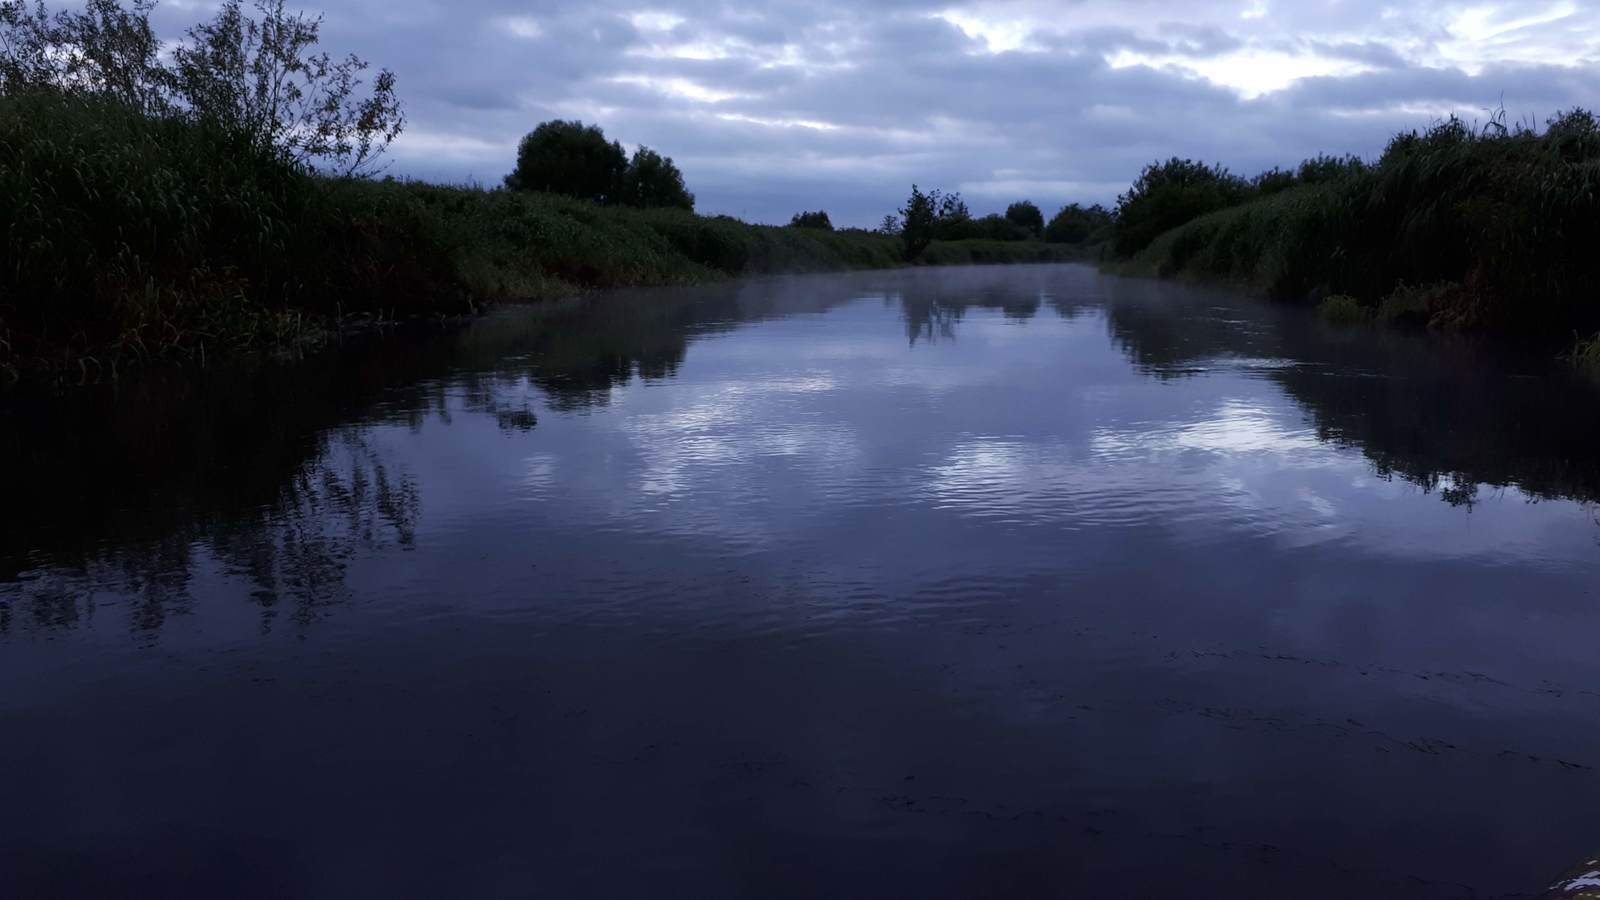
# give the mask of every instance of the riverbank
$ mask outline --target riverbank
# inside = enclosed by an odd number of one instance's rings
[[[1329,320],[1483,333],[1544,343],[1567,353],[1575,363],[1600,370],[1600,342],[1574,340],[1600,331],[1600,258],[1591,249],[1600,244],[1600,126],[1589,112],[1575,110],[1552,119],[1543,130],[1492,123],[1476,129],[1452,118],[1423,132],[1399,134],[1375,162],[1327,158],[1309,161],[1296,172],[1268,172],[1248,182],[1221,170],[1178,161],[1151,167],[1122,203],[1105,262],[1118,273],[1219,282],[1280,300],[1322,305]]]
[[[324,178],[197,121],[146,116],[109,101],[38,94],[0,98],[0,204],[6,265],[0,272],[0,380],[104,380],[153,363],[204,359],[242,351],[301,351],[318,346],[350,326],[379,321],[462,316],[496,302],[546,299],[598,288],[690,284],[755,274],[839,271],[905,266],[900,239],[875,232],[768,226],[677,210],[606,206],[550,195],[403,181]],[[1072,249],[1035,242],[959,241],[931,245],[917,264],[1033,262],[1070,258]]]

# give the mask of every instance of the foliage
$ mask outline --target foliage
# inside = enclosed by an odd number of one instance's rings
[[[0,256],[0,373],[101,378],[158,360],[181,359],[246,347],[294,349],[321,341],[346,319],[465,313],[484,300],[549,297],[591,287],[688,283],[748,273],[891,267],[900,263],[900,240],[875,233],[753,226],[725,217],[706,218],[678,208],[630,209],[544,194],[322,177],[205,119],[145,115],[111,99],[35,92],[0,99]]]
[[[617,200],[625,205],[643,208],[671,207],[692,211],[694,207],[694,195],[686,189],[682,174],[670,157],[664,157],[647,147],[641,146],[633,156],[622,176],[622,187]]]
[[[827,231],[833,231],[833,226],[829,217],[825,211],[820,210],[813,212],[803,212],[797,213],[791,218],[790,226],[797,228],[809,228]]]
[[[1591,249],[1600,245],[1600,126],[1589,112],[1577,109],[1551,118],[1542,131],[1524,125],[1506,126],[1501,115],[1479,129],[1452,118],[1396,136],[1373,165],[1350,158],[1319,157],[1300,166],[1296,186],[1199,216],[1160,235],[1134,257],[1134,267],[1163,274],[1189,273],[1241,282],[1276,296],[1291,298],[1340,293],[1362,299],[1379,320],[1440,328],[1488,330],[1553,340],[1600,330],[1600,256]]]
[[[1600,332],[1587,339],[1577,339],[1568,359],[1576,369],[1589,376],[1600,377]]]
[[[107,98],[148,114],[169,113],[174,102],[172,73],[160,62],[161,45],[148,21],[156,0],[134,0],[126,10],[118,0],[88,0],[82,12],[63,11],[51,15],[41,1],[30,7],[26,0],[0,0],[0,94],[12,95],[49,88],[76,96]]]
[[[904,246],[904,259],[916,260],[932,241],[939,221],[938,191],[925,195],[914,183],[911,193],[904,207],[899,210],[900,232]]]
[[[1277,167],[1259,174],[1252,179],[1250,183],[1253,190],[1257,196],[1267,196],[1294,187],[1298,182],[1295,172],[1282,170]]]
[[[623,178],[628,168],[628,158],[619,142],[607,141],[601,128],[573,120],[552,120],[540,124],[519,142],[515,169],[504,178],[507,189],[552,193],[598,202],[616,202],[619,198]]]
[[[936,210],[935,235],[937,240],[951,241],[966,240],[978,237],[980,233],[966,203],[958,192],[946,194],[936,190],[931,193]]]
[[[1222,167],[1174,157],[1165,162],[1148,165],[1129,191],[1118,197],[1115,243],[1118,254],[1130,255],[1146,247],[1160,234],[1207,213],[1234,205],[1251,197],[1250,184]]]
[[[600,203],[645,208],[677,208],[693,211],[695,196],[687,190],[682,173],[672,159],[641,145],[629,159],[619,142],[607,140],[601,128],[574,120],[553,120],[542,123],[520,141],[515,169],[503,179],[506,188],[517,191],[552,193]]]
[[[229,132],[245,135],[258,146],[280,152],[301,163],[328,162],[339,175],[365,171],[404,128],[404,117],[395,94],[395,75],[384,69],[374,78],[370,96],[357,100],[361,74],[369,65],[354,55],[335,62],[327,52],[317,53],[321,19],[286,12],[285,0],[254,0],[259,20],[244,14],[240,0],[225,0],[215,18],[190,29],[187,41],[175,48],[172,74],[177,92],[190,109]]]
[[[1042,238],[1044,232],[1045,224],[1041,210],[1031,201],[1023,200],[1010,205],[1005,212],[1005,218],[1023,230],[1028,237],[1036,240]]]
[[[1032,241],[1000,241],[980,239],[957,241],[934,241],[921,256],[919,262],[926,265],[952,265],[1042,263],[1062,262],[1078,258],[1072,250],[1061,246]]]
[[[974,221],[972,229],[978,239],[996,241],[1019,241],[1038,240],[1037,234],[1024,227],[1007,217],[999,214],[989,214]]]
[[[897,237],[901,235],[902,227],[900,219],[897,215],[889,214],[884,216],[877,230],[881,234]]]
[[[255,0],[256,17],[246,13],[239,0],[225,0],[215,17],[188,30],[185,40],[169,47],[158,41],[149,22],[155,0],[89,0],[83,12],[49,13],[41,2],[29,8],[23,0],[0,0],[0,95],[45,92],[113,102],[144,115],[203,120],[263,152],[279,154],[292,161],[346,175],[368,171],[406,124],[391,71],[381,71],[363,97],[365,62],[352,54],[337,62],[325,52],[317,53],[321,20],[287,12],[284,0]]]
[[[1082,244],[1111,227],[1113,222],[1111,213],[1098,204],[1088,207],[1074,203],[1062,207],[1049,222],[1044,231],[1044,240],[1054,243]]]
[[[1303,161],[1296,170],[1296,181],[1300,184],[1325,184],[1344,180],[1362,175],[1367,171],[1368,167],[1362,159],[1352,155],[1340,157],[1323,154]]]
[[[404,308],[465,309],[451,283],[444,237],[411,201],[367,181],[321,181],[273,151],[205,120],[145,115],[111,99],[32,93],[0,99],[0,220],[5,222],[0,273],[0,317],[14,358],[92,359],[106,367],[239,344],[296,342],[306,317]]]
[[[1348,295],[1339,294],[1327,297],[1318,305],[1318,313],[1325,321],[1340,325],[1357,324],[1367,321],[1370,317],[1370,310],[1365,308],[1354,298]]]

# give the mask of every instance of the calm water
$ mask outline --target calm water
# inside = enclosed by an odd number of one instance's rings
[[[504,310],[450,335],[390,336],[295,366],[161,381],[49,402],[11,398],[0,421],[0,895],[107,897],[1148,897],[1528,897],[1600,843],[1600,395],[1545,364],[1438,338],[1332,330],[1308,315],[1212,291],[1108,278],[1077,266],[922,271],[787,279]]]

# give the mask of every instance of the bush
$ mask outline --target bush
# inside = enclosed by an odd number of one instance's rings
[[[1005,212],[1005,219],[1018,227],[1025,235],[1026,239],[1040,239],[1043,235],[1045,225],[1042,213],[1036,204],[1025,200],[1010,205]]]
[[[1569,356],[1569,360],[1577,370],[1592,377],[1600,377],[1600,332],[1590,338],[1577,340],[1573,350]]]
[[[1328,297],[1318,306],[1318,314],[1326,321],[1338,325],[1358,324],[1369,320],[1370,312],[1351,296],[1341,294]]]
[[[833,226],[829,217],[825,211],[818,210],[814,212],[801,212],[794,215],[789,226],[797,228],[807,228],[828,231],[833,231]]]

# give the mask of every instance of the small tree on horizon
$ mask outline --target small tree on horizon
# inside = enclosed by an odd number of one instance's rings
[[[687,189],[681,172],[670,157],[665,157],[650,148],[641,145],[635,153],[623,174],[623,183],[618,200],[626,205],[643,208],[679,208],[690,211],[694,209],[695,197]]]
[[[936,207],[939,196],[937,190],[931,196],[920,191],[917,185],[913,184],[911,193],[904,207],[899,210],[901,225],[900,233],[903,240],[906,260],[915,260],[931,243],[938,220],[938,211]]]
[[[1010,204],[1005,213],[1005,218],[1026,231],[1035,241],[1043,235],[1045,225],[1042,213],[1038,206],[1027,200]]]
[[[616,202],[623,191],[623,180],[628,167],[628,158],[620,143],[607,140],[599,126],[586,125],[579,120],[552,120],[540,124],[522,139],[519,145],[515,170],[505,177],[505,186],[511,190],[555,193],[598,202]]]
[[[1097,204],[1086,208],[1077,202],[1061,207],[1045,228],[1044,237],[1047,242],[1074,244],[1082,243],[1099,231],[1112,225],[1112,212]]]
[[[791,220],[790,227],[807,228],[830,231],[835,230],[826,211],[819,210],[814,212],[801,212],[794,215]]]

